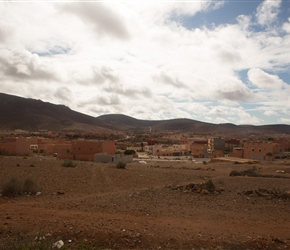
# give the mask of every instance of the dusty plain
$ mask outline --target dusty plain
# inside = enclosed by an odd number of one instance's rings
[[[133,163],[127,164],[126,169],[118,169],[112,164],[104,164],[89,162],[76,162],[76,168],[67,168],[62,166],[63,161],[53,158],[40,156],[28,157],[14,157],[0,156],[0,187],[13,176],[19,179],[31,178],[39,187],[40,195],[24,195],[17,197],[0,197],[0,249],[11,249],[25,241],[41,240],[54,242],[61,239],[65,244],[62,249],[290,249],[290,200],[287,195],[290,190],[290,162],[282,161],[254,164],[235,164],[231,162],[213,162],[206,164],[196,164],[189,162],[148,162],[144,164]],[[229,176],[232,170],[244,170],[257,166],[259,172],[265,177]],[[191,184],[204,183],[211,179],[217,191],[211,192],[186,189]],[[276,173],[280,169],[285,173]],[[285,195],[278,196],[272,193]]]

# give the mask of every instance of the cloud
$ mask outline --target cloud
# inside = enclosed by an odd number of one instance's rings
[[[231,123],[238,124],[261,124],[261,120],[256,117],[245,111],[243,107],[239,107],[219,106],[215,106],[210,110],[208,114],[210,115],[214,115],[215,116],[212,120],[216,122],[220,121],[220,119],[226,119],[226,121]]]
[[[120,80],[118,74],[111,68],[107,66],[103,65],[102,66],[88,65],[87,66],[86,64],[81,66],[77,72],[72,72],[72,78],[75,83],[78,84],[85,86],[90,86],[88,85],[96,86],[100,86],[104,84],[105,83],[111,83],[115,84],[119,83]]]
[[[290,124],[290,119],[288,118],[281,118],[278,120],[282,123],[286,124]]]
[[[279,10],[282,0],[274,0],[276,1],[270,0],[263,0],[265,1],[258,6],[256,15],[258,23],[263,26],[268,26],[272,24],[276,20],[279,13]]]
[[[1,24],[0,29],[0,44],[3,43],[1,44],[5,44],[12,35],[11,33],[11,29],[10,31],[9,28],[4,25],[0,23]]]
[[[131,88],[127,87],[122,84],[118,83],[119,84],[115,84],[109,83],[111,84],[105,84],[101,89],[107,93],[112,93],[123,96],[123,97],[131,99],[140,98],[148,98],[152,97],[152,93],[149,89],[145,87],[135,88]]]
[[[63,101],[67,103],[68,103],[69,101],[70,103],[73,98],[73,94],[71,90],[69,88],[65,87],[61,87],[57,89],[54,95],[59,101],[63,102]]]
[[[99,2],[97,3],[72,3],[64,5],[62,8],[66,12],[74,14],[81,19],[84,23],[92,26],[98,38],[101,35],[110,35],[116,38],[121,39],[126,39],[130,38],[130,35],[123,18],[116,10],[116,8],[111,8],[115,6],[110,6],[104,3]]]
[[[277,112],[273,110],[267,110],[263,113],[267,116],[272,116],[277,115]]]
[[[270,115],[276,112],[274,122],[290,113],[290,83],[287,75],[290,63],[290,53],[289,20],[281,25],[277,21],[281,0],[276,3],[265,1],[258,7],[256,20],[254,11],[237,17],[230,22],[208,28],[203,26],[193,28],[180,21],[186,16],[217,14],[210,12],[218,7],[228,11],[225,1],[207,1],[189,2],[175,1],[168,2],[148,1],[110,1],[94,3],[0,3],[0,81],[0,91],[57,103],[62,102],[78,111],[95,116],[100,114],[122,112],[142,119],[163,119],[186,117],[205,121],[220,122],[225,121],[243,124],[252,122],[258,124],[272,119]],[[255,109],[249,111],[246,107],[255,103]],[[269,12],[269,23],[262,18]],[[271,30],[270,24],[275,24],[276,33]],[[255,23],[258,19],[260,24]]]
[[[179,80],[178,77],[174,76],[171,76],[165,73],[162,73],[158,76],[153,76],[153,80],[157,83],[162,83],[167,85],[167,84],[172,86],[176,88],[186,88],[187,86],[187,85]]]
[[[237,63],[235,62],[239,62],[243,59],[242,58],[238,51],[234,49],[230,48],[224,49],[220,49],[218,53],[218,57],[220,58],[221,62],[232,64]]]
[[[290,18],[288,18],[288,22],[284,23],[282,27],[285,32],[290,33]]]
[[[271,75],[260,69],[254,68],[255,69],[250,69],[248,72],[248,79],[256,86],[263,89],[282,89],[288,85],[276,75]]]
[[[90,98],[88,100],[82,101],[78,103],[78,107],[87,107],[99,105],[100,106],[117,106],[121,104],[121,100],[118,95],[114,94],[108,94],[106,95],[97,95]]]
[[[9,50],[2,49],[0,52],[0,69],[5,76],[13,78],[20,81],[27,79],[32,80],[45,80],[47,81],[52,80],[56,80],[57,78],[50,69],[49,65],[39,59],[38,55],[31,53],[25,50],[13,50],[9,51]]]

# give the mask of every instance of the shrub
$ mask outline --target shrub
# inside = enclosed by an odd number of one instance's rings
[[[125,150],[124,153],[126,155],[135,155],[136,153],[136,151],[134,150]]]
[[[35,182],[30,178],[25,179],[25,181],[24,182],[14,177],[13,177],[10,179],[5,183],[4,184],[2,188],[2,196],[12,197],[15,196],[21,195],[25,193],[30,194],[35,194],[39,191],[37,186]]]
[[[230,176],[257,176],[257,167],[253,166],[252,168],[240,171],[234,170],[230,172]]]
[[[19,195],[22,193],[22,184],[20,180],[14,177],[13,177],[10,179],[5,183],[4,184],[2,190],[2,196],[6,196],[11,197]]]
[[[125,169],[126,167],[126,163],[122,162],[118,162],[116,165],[116,168],[119,169]]]
[[[207,191],[211,192],[215,191],[215,186],[211,179],[210,179],[204,183],[204,187]]]
[[[205,165],[208,163],[205,161],[201,162]]]
[[[64,162],[62,164],[63,167],[73,168],[77,166],[76,165],[72,160],[64,160]]]
[[[36,184],[31,178],[27,178],[24,182],[23,187],[23,192],[26,193],[31,194],[35,194],[39,191]]]

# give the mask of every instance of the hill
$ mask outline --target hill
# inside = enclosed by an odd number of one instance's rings
[[[94,131],[99,130],[104,131],[104,127],[102,124],[99,128],[95,118],[72,110],[64,105],[57,105],[41,101],[42,100],[29,99],[0,93],[0,128],[8,130],[21,129],[31,131],[46,130],[85,131],[89,130]]]
[[[33,99],[29,99],[6,94],[0,93],[0,129],[9,130],[21,129],[31,131],[46,130],[69,131],[73,131],[110,132],[114,131],[125,132],[152,132],[170,131],[184,133],[189,132],[193,133],[229,135],[241,135],[248,136],[252,134],[263,134],[267,135],[278,134],[290,134],[290,125],[265,125],[261,126],[245,125],[223,124],[217,124],[207,123],[189,119],[153,120],[142,120],[119,114],[111,114],[94,117],[90,116],[74,111],[63,105],[58,105]]]
[[[130,131],[134,130],[146,132],[153,131],[173,131],[182,133],[189,132],[193,133],[227,135],[238,135],[242,136],[259,135],[290,134],[290,125],[276,124],[278,125],[263,125],[259,126],[249,125],[237,125],[228,123],[224,124],[215,124],[197,121],[196,120],[181,118],[177,119],[165,120],[139,120],[125,115],[115,114],[110,114],[97,117],[96,119],[101,122],[107,124],[108,128],[115,130]]]

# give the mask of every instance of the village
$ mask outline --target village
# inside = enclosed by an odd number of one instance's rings
[[[193,135],[165,133],[157,135],[152,134],[124,135],[113,135],[109,136],[88,134],[73,136],[69,134],[62,136],[55,132],[43,134],[35,133],[29,136],[19,134],[3,136],[0,141],[0,155],[13,156],[25,156],[39,154],[46,156],[52,156],[58,159],[63,159],[85,161],[91,161],[105,163],[114,163],[121,162],[128,163],[144,159],[165,160],[178,160],[182,159],[199,162],[208,161],[215,158],[242,159],[256,161],[272,161],[275,159],[283,159],[290,158],[290,142],[289,138],[280,136],[276,138],[270,137],[265,137],[233,138],[229,138],[221,136],[203,135]]]
[[[0,142],[0,176],[1,186],[0,201],[1,209],[0,216],[3,221],[0,226],[0,249],[7,249],[7,244],[12,244],[12,249],[21,249],[22,244],[39,246],[44,245],[49,249],[61,242],[63,249],[257,249],[288,249],[290,245],[289,232],[289,215],[290,141],[288,135],[274,135],[227,136],[220,134],[203,134],[167,131],[151,133],[133,132],[95,133],[53,132],[36,132],[22,133],[16,131],[2,134]]]

